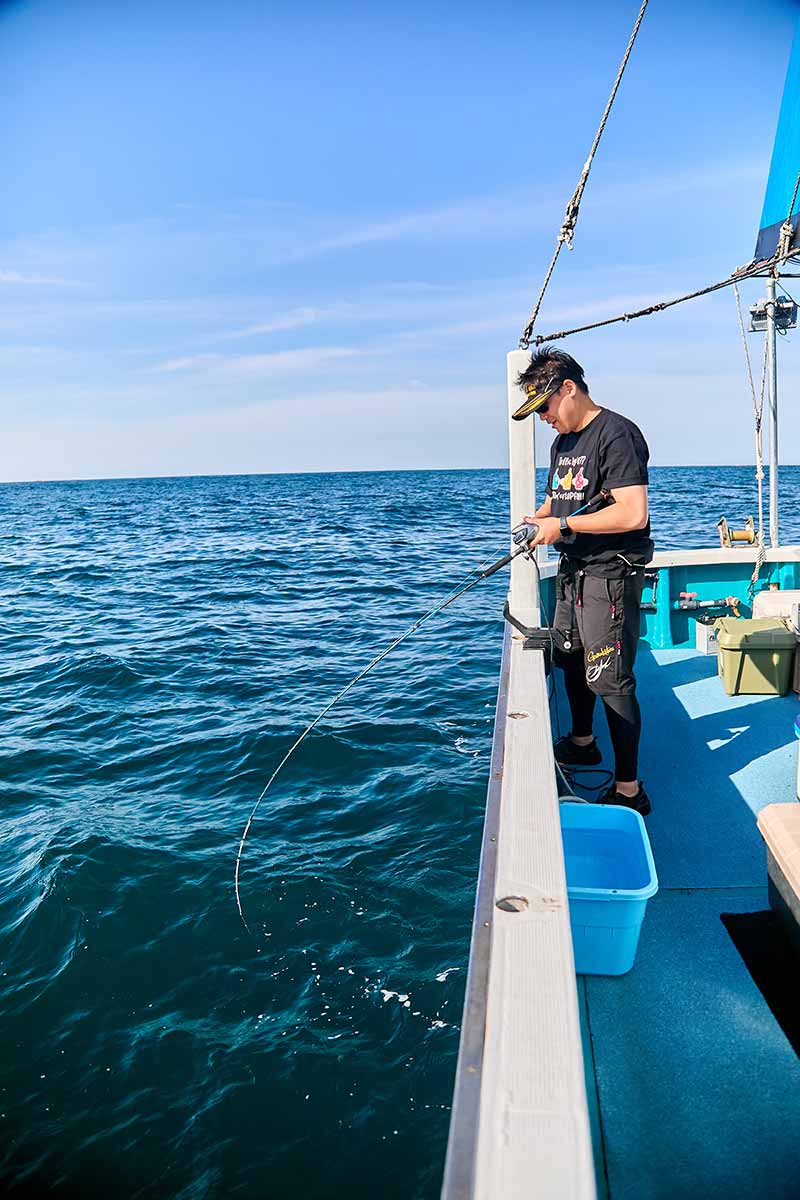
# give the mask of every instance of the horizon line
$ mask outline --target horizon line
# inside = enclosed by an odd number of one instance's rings
[[[332,470],[263,471],[182,473],[158,475],[132,475],[10,479],[0,480],[0,487],[63,483],[130,482],[206,479],[233,479],[336,475],[375,474],[482,472],[497,471],[508,472],[508,465],[478,467],[428,467],[376,468],[356,468]],[[675,470],[713,466],[727,468],[755,468],[753,462],[742,462],[710,464],[706,461],[702,463],[663,463],[649,465],[649,470]],[[537,464],[534,470],[549,471],[549,464]],[[778,467],[798,467],[800,463],[782,462]],[[769,463],[764,463],[765,472],[769,472]]]

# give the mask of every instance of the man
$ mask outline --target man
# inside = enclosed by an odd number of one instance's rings
[[[567,353],[544,346],[517,379],[527,398],[513,416],[519,421],[534,412],[555,431],[545,503],[525,522],[536,522],[540,529],[532,544],[552,544],[561,556],[556,582],[555,639],[557,664],[562,667],[572,719],[572,733],[556,742],[555,757],[564,766],[595,766],[602,758],[593,735],[593,714],[597,695],[603,700],[615,757],[615,780],[600,802],[631,807],[646,816],[652,809],[637,771],[641,721],[633,669],[639,634],[644,567],[652,557],[647,495],[649,450],[640,430],[629,419],[597,405],[590,396],[581,366]],[[603,491],[604,497],[578,512]]]

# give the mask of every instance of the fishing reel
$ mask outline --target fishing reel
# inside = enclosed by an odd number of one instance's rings
[[[538,533],[539,531],[539,525],[535,523],[527,523],[523,522],[514,527],[511,531],[512,539],[515,545],[528,548]]]

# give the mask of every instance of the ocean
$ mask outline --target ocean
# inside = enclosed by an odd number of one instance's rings
[[[269,774],[304,726],[379,650],[476,566],[506,552],[506,472],[488,470],[184,478],[1,485],[0,490],[0,703],[2,707],[0,855],[0,1183],[10,1196],[178,1198],[434,1199],[439,1193],[448,1130],[503,630],[504,573],[483,583],[405,642],[347,696],[304,743],[271,789],[254,822],[242,861],[241,893],[251,937],[239,918],[232,889],[236,849],[247,817]],[[738,525],[756,506],[752,468],[654,468],[650,506],[657,547],[714,545],[721,513]],[[800,468],[782,468],[782,541],[800,540]]]

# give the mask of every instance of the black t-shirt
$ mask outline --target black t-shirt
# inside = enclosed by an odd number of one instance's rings
[[[603,489],[647,484],[649,451],[642,433],[632,421],[607,409],[601,409],[597,416],[581,431],[557,436],[551,450],[550,475],[546,491],[551,498],[551,516],[559,517],[572,515]],[[643,565],[651,560],[653,549],[649,522],[643,529],[616,534],[577,533],[573,538],[555,543],[555,549],[571,559],[581,560],[594,574],[611,576],[623,573],[627,566],[620,555],[634,565]],[[605,506],[601,502],[587,510],[587,515]]]

